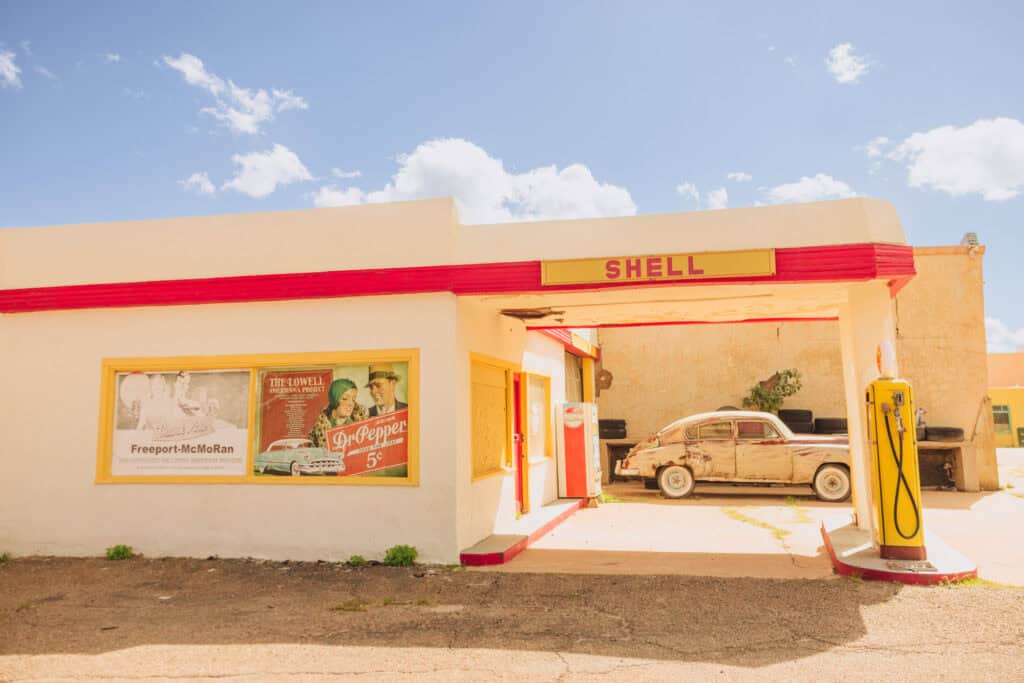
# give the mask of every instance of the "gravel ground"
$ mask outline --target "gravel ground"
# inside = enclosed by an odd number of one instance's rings
[[[0,564],[0,680],[131,679],[230,677],[239,680],[324,680],[328,678],[504,680],[603,679],[627,675],[638,680],[714,675],[721,680],[772,679],[813,676],[827,680],[879,680],[884,677],[919,680],[1020,680],[1024,649],[1024,591],[988,585],[924,588],[839,579],[799,580],[665,576],[623,576],[487,573],[448,568],[349,568],[340,564],[178,559],[111,561],[101,559],[23,558]]]

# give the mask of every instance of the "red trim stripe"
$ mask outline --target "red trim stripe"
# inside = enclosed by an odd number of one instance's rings
[[[706,325],[723,324],[752,323],[801,322],[821,322],[826,321],[833,322],[838,321],[838,317],[770,317],[766,318],[755,318],[738,320],[718,321],[706,321],[702,320],[619,323],[587,325],[588,328],[613,328],[688,325]],[[544,326],[528,326],[527,329],[531,331],[539,331],[550,335],[572,328],[561,326],[548,327]]]
[[[898,281],[915,275],[912,247],[902,245],[858,244],[818,247],[785,248],[776,250],[776,272],[775,276],[748,278],[722,278],[683,282],[643,281],[548,287],[541,286],[541,261],[352,270],[77,285],[0,290],[0,313],[19,313],[36,311],[92,308],[230,303],[436,292],[446,291],[462,295],[526,292],[592,290],[614,287],[662,286],[683,284],[832,282],[868,280],[882,278]]]

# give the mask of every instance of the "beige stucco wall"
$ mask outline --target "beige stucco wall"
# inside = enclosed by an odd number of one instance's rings
[[[784,407],[809,408],[819,417],[842,417],[846,415],[838,324],[834,322],[764,323],[617,328],[601,329],[602,365],[614,374],[613,387],[602,391],[598,399],[600,416],[627,419],[630,436],[643,436],[684,415],[739,403],[752,385],[778,369],[796,367],[803,375],[804,389],[787,401]],[[926,420],[933,425],[961,427],[976,447],[978,480],[983,490],[997,487],[990,409],[981,406],[987,395],[981,248],[970,254],[967,247],[915,248],[917,275],[899,294],[896,301],[897,349],[901,374],[913,383],[917,405],[927,410]]]
[[[1013,353],[989,353],[987,358],[988,376],[988,386],[993,387],[1017,387],[1024,386],[1024,352],[1015,352]]]
[[[471,458],[472,449],[470,381],[471,371],[471,353],[480,354],[503,361],[517,367],[521,364],[526,338],[525,328],[519,321],[501,316],[472,302],[460,299],[457,303],[456,371],[453,383],[463,388],[454,396],[454,415],[456,422],[455,477],[458,498],[457,539],[462,550],[491,534],[497,521],[515,516],[514,480],[509,472],[472,481]]]
[[[614,375],[611,388],[602,390],[598,399],[599,415],[604,418],[626,418],[629,436],[642,437],[683,416],[713,410],[725,405],[740,407],[750,387],[780,369],[797,368],[802,373],[803,389],[785,403],[785,407],[812,409],[820,417],[846,417],[840,361],[838,323],[834,321],[799,323],[794,322],[605,328],[600,331],[602,367]]]
[[[536,332],[527,332],[520,321],[501,316],[471,301],[459,299],[458,304],[458,377],[465,387],[469,386],[471,352],[503,361],[518,369],[551,378],[552,399],[556,404],[563,399],[565,390],[564,349],[559,343]],[[456,474],[458,485],[458,535],[460,547],[464,550],[493,533],[522,533],[516,526],[515,476],[513,469],[473,481],[471,474],[471,411],[469,390],[460,392],[456,398],[457,445]],[[529,493],[531,512],[557,498],[556,458],[533,453],[530,458]]]
[[[914,383],[916,404],[927,410],[926,421],[934,425],[960,427],[976,446],[978,483],[984,491],[999,488],[988,387],[982,265],[984,249],[980,247],[933,247],[915,249],[916,276],[900,293],[896,300],[898,352],[903,375]]]
[[[150,556],[250,556],[274,558],[343,560],[356,553],[375,559],[389,546],[400,543],[415,545],[427,562],[455,562],[460,549],[456,535],[456,416],[451,408],[464,393],[454,379],[462,368],[456,364],[456,297],[446,294],[296,302],[36,313],[0,316],[0,353],[8,360],[0,399],[3,433],[0,462],[0,548],[18,554],[98,555],[107,547],[122,542]],[[421,355],[420,486],[180,485],[95,484],[100,364],[103,357],[173,356],[356,350],[378,348],[419,348]]]

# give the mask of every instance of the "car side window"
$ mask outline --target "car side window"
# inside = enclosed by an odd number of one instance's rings
[[[739,421],[737,424],[738,438],[742,439],[759,440],[776,439],[780,438],[778,432],[773,426],[766,422],[760,421]]]
[[[723,421],[719,422],[709,422],[698,425],[698,433],[699,439],[716,440],[724,440],[733,438],[733,423],[730,421]]]

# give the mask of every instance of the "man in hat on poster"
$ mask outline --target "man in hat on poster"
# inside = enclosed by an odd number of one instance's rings
[[[375,404],[369,411],[369,417],[383,415],[407,408],[407,404],[397,400],[395,394],[395,390],[399,377],[394,371],[391,364],[375,364],[369,366],[368,384],[366,386],[369,390]]]

